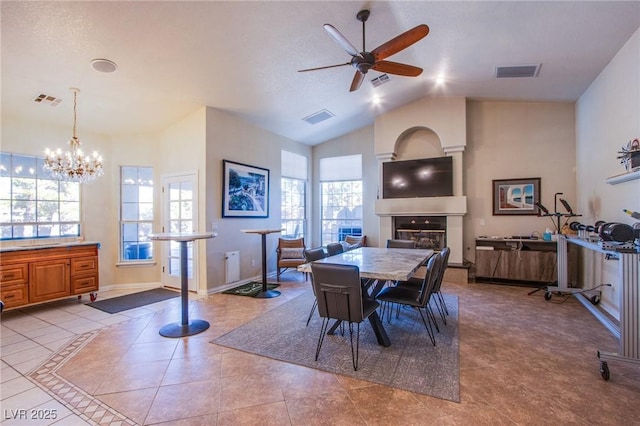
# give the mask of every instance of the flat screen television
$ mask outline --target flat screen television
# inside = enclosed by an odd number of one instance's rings
[[[382,166],[383,182],[383,199],[398,198],[453,196],[453,170],[452,157],[436,157],[413,160],[384,162]]]

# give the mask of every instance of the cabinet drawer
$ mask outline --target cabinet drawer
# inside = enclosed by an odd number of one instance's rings
[[[28,303],[28,287],[25,283],[25,285],[20,285],[9,287],[3,287],[0,291],[0,298],[3,302],[5,304],[5,308],[10,308],[20,306]]]
[[[91,257],[71,258],[71,275],[83,274],[90,273],[97,273],[98,265],[98,256],[92,256]]]
[[[0,282],[2,286],[10,286],[20,284],[26,284],[28,280],[28,264],[19,264],[17,265],[8,265],[0,266]]]
[[[97,291],[99,287],[97,275],[89,275],[85,276],[80,276],[72,277],[71,282],[71,286],[72,294],[79,294],[88,292],[93,291]]]

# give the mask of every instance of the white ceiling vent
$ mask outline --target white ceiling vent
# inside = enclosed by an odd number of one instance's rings
[[[495,78],[515,78],[526,77],[530,78],[539,76],[538,75],[541,67],[541,64],[536,65],[532,65],[510,66],[502,66],[496,67],[496,71]]]
[[[326,120],[335,116],[334,114],[329,111],[325,109],[324,109],[301,119],[303,120],[310,124],[314,125]]]
[[[390,76],[389,78],[388,74],[383,74],[371,80],[371,85],[372,83],[373,87],[377,87],[390,81]]]
[[[50,106],[55,107],[62,102],[62,99],[53,96],[40,93],[33,100],[37,103],[43,104],[47,104]]]

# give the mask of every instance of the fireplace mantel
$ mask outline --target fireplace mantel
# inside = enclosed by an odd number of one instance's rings
[[[421,215],[422,216],[464,216],[467,212],[466,196],[450,196],[448,197],[432,197],[410,198],[378,199],[375,203],[375,214],[379,216]]]

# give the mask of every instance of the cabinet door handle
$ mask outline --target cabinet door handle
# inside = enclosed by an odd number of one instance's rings
[[[4,273],[2,277],[3,280],[13,279],[15,277],[15,273]]]
[[[11,299],[15,298],[15,294],[10,294],[3,297],[8,300],[9,299]]]

